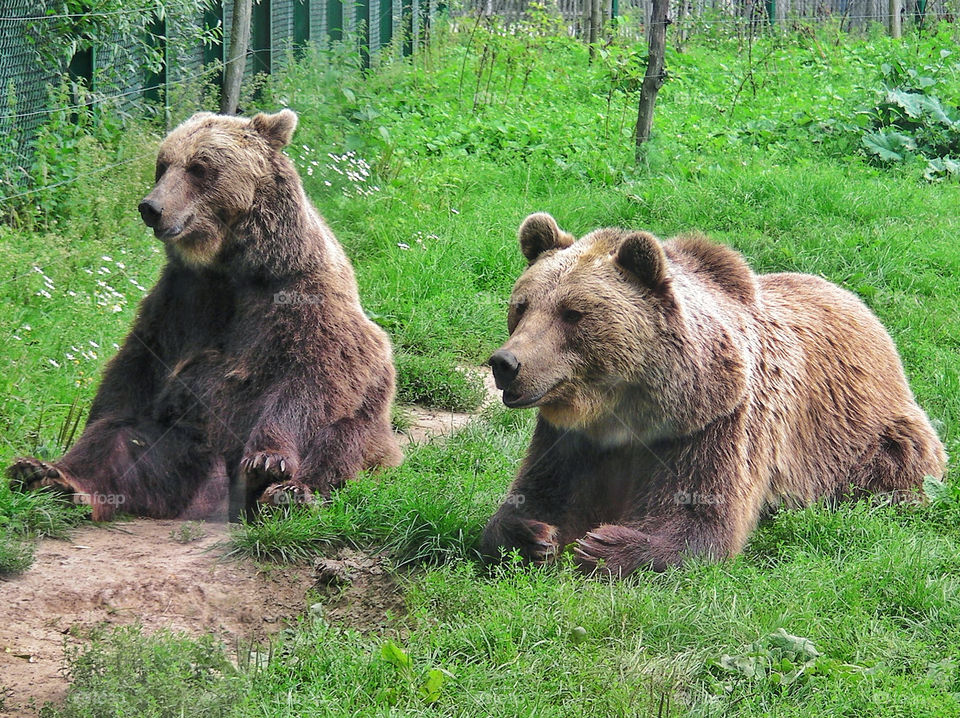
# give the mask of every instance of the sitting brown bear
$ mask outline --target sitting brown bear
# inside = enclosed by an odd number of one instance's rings
[[[168,262],[159,281],[142,303],[136,323],[119,352],[107,366],[81,439],[58,461],[49,464],[32,458],[19,459],[7,470],[13,485],[28,489],[51,486],[93,506],[93,519],[108,519],[117,508],[131,514],[158,518],[207,516],[221,509],[229,489],[232,518],[261,502],[310,501],[314,491],[325,494],[366,467],[398,464],[401,456],[389,423],[395,380],[388,337],[363,314],[351,265],[338,242],[306,197],[295,168],[281,150],[289,142],[298,118],[286,110],[249,119],[199,113],[171,132],[159,149],[154,190],[138,206],[143,220],[165,244]]]
[[[520,247],[530,264],[514,286],[508,320],[510,340],[489,359],[506,406],[540,408],[533,439],[507,500],[487,524],[482,539],[482,553],[494,560],[513,548],[531,562],[544,562],[575,540],[574,556],[583,569],[625,575],[643,566],[659,571],[692,555],[717,559],[738,553],[763,514],[774,507],[881,493],[894,500],[914,497],[925,475],[942,476],[946,459],[943,446],[910,391],[893,342],[878,320],[855,296],[817,277],[799,274],[754,275],[738,253],[695,235],[662,243],[648,233],[601,228],[576,242],[546,214],[533,214],[519,228]]]

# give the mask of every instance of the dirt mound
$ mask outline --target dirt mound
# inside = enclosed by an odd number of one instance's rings
[[[327,621],[344,623],[361,631],[376,629],[386,625],[392,617],[401,616],[405,611],[402,589],[386,557],[368,554],[347,548],[341,548],[334,558],[320,557],[314,561],[314,574],[318,591],[327,598],[323,607],[322,615]]]
[[[69,541],[44,540],[38,545],[33,566],[21,575],[0,580],[0,716],[33,716],[46,701],[62,701],[68,687],[62,664],[64,642],[79,643],[90,627],[138,623],[150,632],[164,627],[197,636],[208,632],[225,638],[228,644],[261,640],[286,626],[306,610],[306,592],[314,586],[323,598],[322,614],[329,621],[346,623],[361,630],[375,629],[403,611],[402,591],[385,558],[344,550],[315,568],[289,565],[259,567],[249,560],[225,560],[222,543],[230,531],[228,525],[141,519],[102,526],[86,526],[74,531]],[[420,442],[462,428],[474,415],[407,407],[412,422],[401,442]],[[496,389],[486,382],[493,398]]]

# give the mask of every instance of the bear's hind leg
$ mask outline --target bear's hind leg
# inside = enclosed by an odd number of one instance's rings
[[[878,496],[888,499],[893,503],[916,500],[925,476],[942,477],[945,469],[946,457],[942,444],[925,417],[905,417],[890,422],[867,449],[850,472],[847,482],[840,488],[841,498],[862,498],[866,496]]]
[[[148,421],[137,422],[106,417],[89,424],[79,440],[58,462],[48,463],[33,459],[20,459],[7,470],[12,482],[27,490],[48,486],[73,495],[75,503],[91,504],[93,520],[109,520],[116,511],[156,518],[178,518],[188,509],[196,517],[202,512],[200,504],[214,512],[216,502],[226,494],[226,479],[215,471],[217,461],[195,430],[164,426]]]
[[[83,491],[71,476],[67,475],[55,465],[32,457],[22,457],[15,460],[6,473],[12,487],[17,490],[26,491],[33,491],[43,489],[49,489],[57,493],[76,494]]]

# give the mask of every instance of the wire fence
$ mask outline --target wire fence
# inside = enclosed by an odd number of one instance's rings
[[[39,132],[53,120],[70,122],[71,114],[143,110],[163,113],[168,126],[173,115],[200,108],[209,92],[217,92],[228,57],[233,4],[228,0],[143,0],[135,7],[122,7],[119,0],[103,0],[102,6],[117,8],[85,13],[54,12],[64,4],[53,0],[0,0],[0,216],[7,202],[81,179],[85,175],[35,182],[34,147]],[[388,54],[409,55],[427,39],[436,15],[446,10],[459,19],[488,17],[509,26],[540,12],[560,17],[572,35],[584,36],[591,21],[586,15],[598,0],[459,0],[448,8],[444,0],[254,0],[249,47],[244,57],[245,79],[280,71],[307,44],[325,45],[347,39],[355,42],[365,63],[372,65]],[[888,20],[889,0],[671,0],[670,18],[679,36],[714,28],[739,32],[799,22],[835,21],[844,30]],[[639,40],[649,28],[651,0],[599,0],[602,19],[619,18],[618,31]],[[900,0],[904,15],[919,23],[953,19],[953,8],[960,0]],[[74,51],[69,56],[52,57],[42,49],[50,36]],[[98,41],[86,44],[79,41],[91,27],[99,29]],[[63,39],[72,34],[79,38],[74,47]]]
[[[84,13],[55,12],[64,5],[53,0],[0,0],[0,203],[29,194],[34,141],[39,130],[56,114],[60,118],[105,107],[122,113],[140,107],[169,114],[170,107],[199,107],[203,93],[219,87],[228,56],[233,3],[228,0],[198,2],[159,0],[136,6]],[[348,38],[355,40],[365,62],[371,64],[388,51],[410,55],[426,38],[440,0],[255,0],[252,10],[249,48],[244,58],[245,82],[258,74],[281,71],[295,55],[309,44],[323,46]],[[73,52],[67,56],[54,56],[44,50],[50,38]],[[83,42],[91,26],[101,30],[97,42]]]
[[[844,30],[858,30],[874,23],[888,25],[890,17],[890,0],[671,0],[668,15],[673,25],[690,24],[713,27],[730,27],[810,24],[829,21],[838,22]],[[498,18],[509,26],[529,17],[532,10],[560,14],[570,34],[579,37],[585,34],[594,0],[468,0],[461,13]],[[651,23],[652,0],[600,0],[602,18],[621,18],[621,30],[630,37],[640,38]],[[960,13],[960,0],[898,0],[901,19],[920,25],[942,20],[953,22]]]

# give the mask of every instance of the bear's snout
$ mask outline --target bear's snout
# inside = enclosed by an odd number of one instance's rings
[[[140,202],[138,208],[144,223],[151,229],[156,228],[160,221],[163,209],[156,201],[149,198],[147,198]]]
[[[488,362],[492,368],[496,386],[500,390],[506,389],[515,379],[519,371],[520,363],[516,356],[512,352],[501,349],[495,352],[490,358]]]

